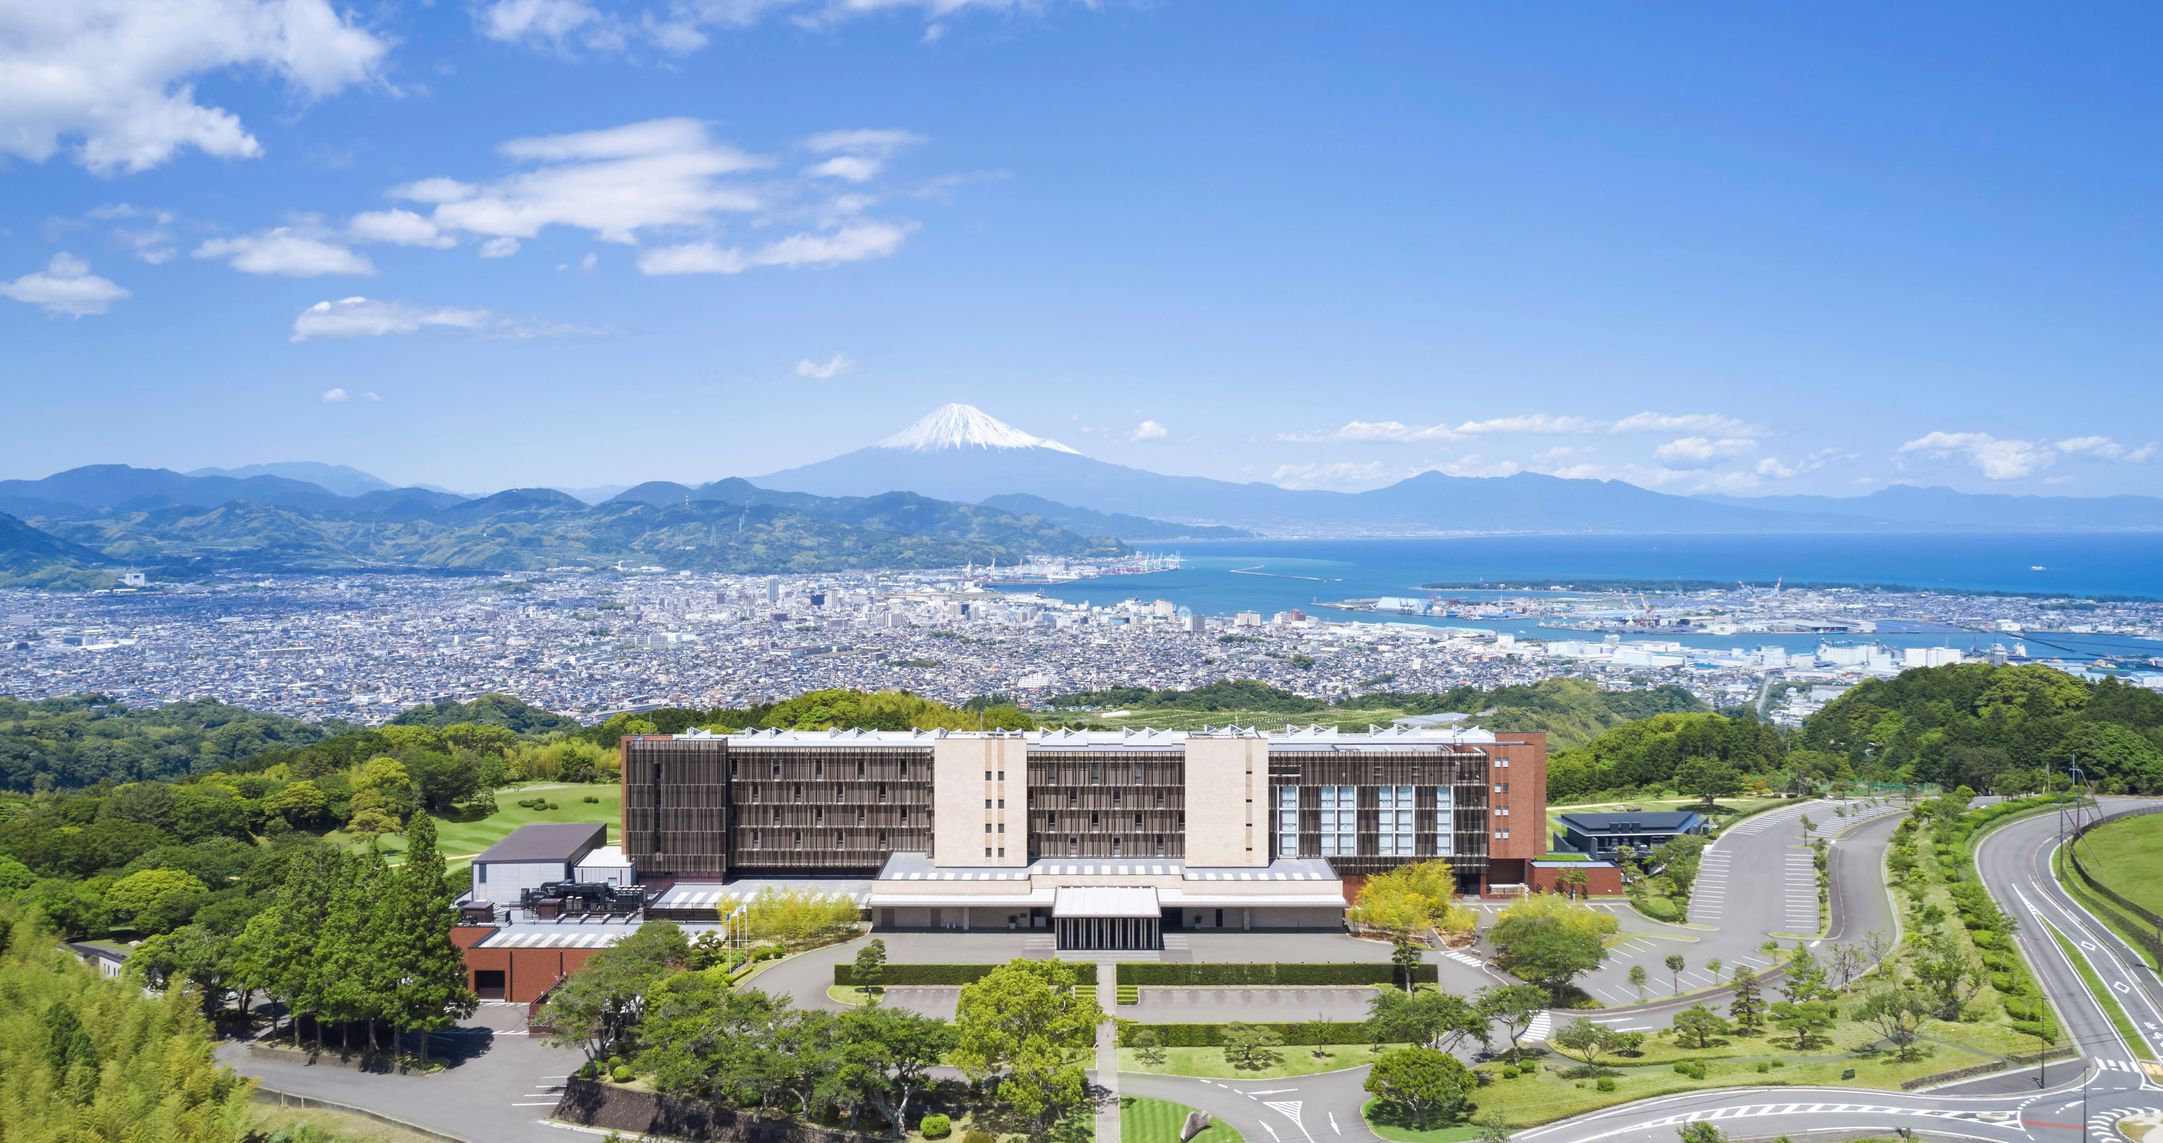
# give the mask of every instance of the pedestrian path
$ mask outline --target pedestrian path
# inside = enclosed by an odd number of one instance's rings
[[[1121,1143],[1120,1105],[1117,1050],[1117,1021],[1108,1017],[1098,1025],[1096,1039],[1096,1079],[1103,1092],[1097,1111],[1095,1137],[1096,1143]],[[1117,996],[1116,962],[1107,961],[1098,963],[1096,980],[1099,998],[1108,998]]]

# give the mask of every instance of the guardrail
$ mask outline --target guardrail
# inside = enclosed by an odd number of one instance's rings
[[[281,1107],[333,1111],[365,1118],[440,1143],[472,1143],[462,1137],[435,1130],[374,1110],[331,1100],[285,1092],[259,1084],[250,1096],[254,1101]]]
[[[2132,901],[2108,886],[2088,871],[2080,856],[2078,842],[2089,832],[2102,825],[2131,818],[2163,813],[2163,806],[2155,806],[2112,816],[2083,824],[2069,837],[2066,849],[2070,868],[2086,887],[2134,917],[2146,922],[2151,931],[2142,932],[2127,926],[2125,935],[2141,946],[2151,957],[2163,964],[2163,916]]]

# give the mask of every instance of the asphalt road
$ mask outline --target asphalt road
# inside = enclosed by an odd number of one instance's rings
[[[2163,1115],[2163,1085],[2153,1083],[2049,933],[2054,926],[2072,938],[2131,1016],[2139,1036],[2150,1044],[2163,1037],[2163,989],[2130,950],[2065,896],[2051,875],[2050,856],[2060,837],[2056,815],[2042,815],[2006,825],[1988,835],[1978,848],[1978,869],[1986,889],[2019,921],[2015,936],[2082,1057],[2051,1069],[2039,1081],[2035,1071],[2020,1070],[1923,1093],[1794,1088],[1730,1089],[1642,1101],[1519,1133],[1518,1138],[1539,1143],[1592,1143],[1602,1139],[1671,1141],[1687,1122],[1710,1119],[1734,1137],[1752,1139],[1847,1131],[1889,1133],[1904,1126],[1927,1138],[1948,1137],[2010,1143],[2118,1138],[2113,1126],[2125,1117]],[[2145,803],[2110,798],[2102,809],[2114,815]]]

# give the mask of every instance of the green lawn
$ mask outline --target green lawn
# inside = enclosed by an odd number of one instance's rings
[[[1162,1049],[1166,1058],[1162,1065],[1152,1067],[1141,1062],[1134,1048],[1119,1048],[1119,1069],[1129,1071],[1219,1079],[1260,1079],[1307,1075],[1367,1065],[1379,1049],[1370,1045],[1332,1045],[1323,1047],[1287,1046],[1277,1049],[1281,1056],[1278,1063],[1260,1069],[1240,1068],[1227,1061],[1220,1047],[1170,1047]]]
[[[1363,1116],[1374,1133],[1384,1139],[1410,1143],[1461,1143],[1479,1138],[1479,1127],[1465,1123],[1433,1128],[1415,1128],[1379,1122],[1375,1119],[1377,1101],[1369,1101],[1363,1108]]]
[[[1195,1110],[1187,1106],[1155,1099],[1122,1096],[1120,1100],[1120,1126],[1122,1138],[1129,1143],[1180,1143],[1180,1135],[1188,1115]],[[1242,1134],[1222,1122],[1213,1122],[1209,1127],[1194,1137],[1195,1143],[1244,1143]]]
[[[621,818],[621,788],[619,784],[538,783],[511,785],[496,792],[497,811],[471,820],[438,819],[438,845],[453,873],[464,871],[471,859],[519,827],[530,823],[601,822],[609,824],[612,842],[617,839]],[[385,835],[377,840],[378,848],[395,858],[405,849],[403,836]],[[558,807],[552,810],[537,810],[518,805],[519,801],[543,796]],[[341,832],[330,834],[333,841],[360,844],[348,835]],[[587,797],[596,798],[592,803],[582,800]]]
[[[2095,829],[2081,839],[2079,849],[2083,865],[2096,879],[2135,903],[2154,912],[2163,913],[2163,880],[2153,876],[2151,872],[2163,866],[2163,815],[2149,815],[2109,823]]]

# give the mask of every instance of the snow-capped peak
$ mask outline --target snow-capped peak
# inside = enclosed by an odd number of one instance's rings
[[[965,448],[1008,449],[1042,448],[1079,455],[1076,450],[1052,440],[1035,436],[1009,425],[970,405],[950,403],[935,410],[901,432],[878,442],[877,447],[918,452]]]

